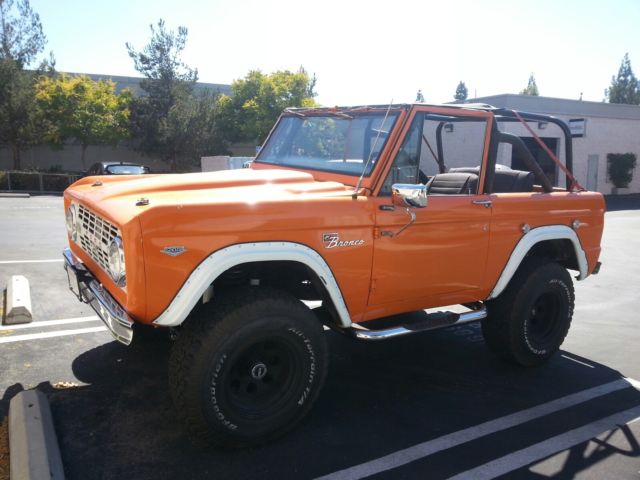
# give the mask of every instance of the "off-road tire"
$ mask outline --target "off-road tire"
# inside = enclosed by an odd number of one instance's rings
[[[294,427],[307,413],[316,399],[325,380],[327,367],[326,341],[321,324],[310,310],[297,299],[282,291],[261,287],[251,287],[224,292],[221,299],[212,301],[210,308],[201,310],[185,324],[173,346],[169,362],[169,376],[170,390],[178,413],[196,444],[210,444],[232,448],[259,445],[275,439]]]
[[[551,261],[534,257],[526,260],[518,270],[503,293],[496,299],[486,302],[488,315],[482,322],[482,332],[486,343],[492,352],[505,360],[524,366],[534,366],[542,364],[558,351],[569,330],[574,308],[574,289],[570,275],[564,267]]]

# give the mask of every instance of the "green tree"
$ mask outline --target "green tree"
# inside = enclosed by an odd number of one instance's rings
[[[32,63],[39,54],[43,51],[46,40],[38,14],[33,11],[28,0],[20,0],[16,3],[12,0],[0,0],[0,58],[14,60],[20,70]]]
[[[21,70],[16,62],[10,59],[0,59],[0,146],[7,146],[11,152],[13,163],[13,169],[17,170],[21,169],[21,152],[40,141],[42,132],[36,105],[34,85],[37,77],[36,73]]]
[[[612,76],[611,82],[611,86],[605,90],[605,95],[610,103],[627,104],[632,104],[636,105],[640,104],[640,83],[632,71],[631,65],[628,53],[625,53],[624,57],[621,63],[617,76]]]
[[[38,14],[31,9],[28,0],[0,0],[0,146],[6,146],[11,150],[14,169],[21,169],[21,152],[39,141],[41,133],[34,96],[34,86],[38,76],[47,68],[53,68],[53,59],[50,65],[44,63],[34,72],[25,70],[43,50],[46,42]]]
[[[178,146],[186,144],[180,140],[190,133],[179,130],[180,126],[185,126],[193,119],[191,113],[186,118],[187,112],[194,113],[193,87],[198,78],[197,70],[191,68],[181,60],[181,54],[186,45],[188,30],[181,25],[176,32],[167,29],[164,20],[160,19],[156,26],[150,25],[151,39],[142,51],[136,51],[130,43],[126,44],[129,56],[133,59],[135,67],[145,78],[140,85],[145,94],[135,100],[132,110],[132,133],[137,142],[137,149],[148,155],[155,155],[166,161],[170,161],[172,170],[176,171],[178,160],[182,158],[187,151],[180,150]]]
[[[165,156],[170,162],[173,171],[198,165],[200,158],[206,155],[228,153],[228,145],[219,124],[221,119],[217,93],[206,91],[196,95],[184,95],[177,98],[165,118],[161,119],[159,125],[157,143],[165,146]]]
[[[531,73],[528,82],[527,87],[520,92],[521,95],[538,96],[539,96],[539,92],[534,75],[535,74]]]
[[[311,107],[317,105],[314,98],[315,75],[312,79],[302,67],[296,72],[286,71],[279,71],[269,74],[264,74],[257,70],[251,71],[242,79],[232,82],[232,96],[223,95],[220,100],[220,106],[225,122],[225,135],[231,141],[253,141],[259,144],[263,142],[280,114],[287,107]]]
[[[86,170],[86,150],[90,145],[107,144],[115,145],[123,139],[128,137],[129,107],[132,97],[127,89],[117,95],[115,91],[115,83],[111,81],[94,81],[86,76],[69,77],[63,75],[57,78],[42,77],[37,84],[36,98],[47,123],[47,139],[53,146],[61,148],[68,140],[73,139],[80,143],[82,165]]]
[[[454,97],[455,100],[460,101],[465,101],[468,97],[468,90],[464,82],[462,81],[461,80],[457,86],[456,91]]]

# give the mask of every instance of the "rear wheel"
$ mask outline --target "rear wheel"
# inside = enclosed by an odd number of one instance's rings
[[[222,446],[237,447],[260,444],[282,435],[304,417],[317,397],[326,376],[326,347],[323,329],[313,313],[303,304],[287,293],[265,288],[249,288],[226,294],[224,299],[214,303],[211,310],[202,311],[186,325],[176,341],[170,359],[170,387],[178,412],[196,439]]]
[[[526,261],[515,274],[507,288],[498,298],[487,302],[488,316],[482,322],[482,331],[487,344],[492,351],[502,358],[524,366],[538,365],[548,360],[560,347],[569,330],[574,307],[574,291],[571,277],[565,268],[554,262],[533,258]]]

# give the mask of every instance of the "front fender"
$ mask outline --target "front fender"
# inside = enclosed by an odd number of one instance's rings
[[[292,261],[301,263],[313,270],[323,283],[335,307],[340,319],[340,326],[348,328],[351,324],[351,319],[338,284],[330,268],[322,256],[314,250],[304,245],[292,242],[256,242],[232,245],[221,249],[208,256],[195,268],[166,309],[152,322],[156,325],[166,327],[174,327],[182,324],[207,289],[222,273],[235,266],[245,263],[265,261]]]

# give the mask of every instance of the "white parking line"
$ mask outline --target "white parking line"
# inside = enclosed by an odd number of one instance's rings
[[[35,328],[42,328],[52,326],[68,324],[89,322],[99,320],[99,316],[91,316],[87,317],[81,317],[64,319],[44,321],[34,322],[24,324],[10,325],[0,326],[0,331],[8,331],[24,329]]]
[[[68,330],[21,335],[4,337],[0,338],[0,344],[16,342],[49,338],[90,333],[105,331],[108,329],[103,326],[98,327],[93,327],[80,329]]]
[[[640,382],[632,379],[622,379],[588,389],[524,410],[443,436],[346,469],[320,477],[315,480],[354,480],[363,478],[396,468],[439,452],[550,414],[625,388],[632,387],[640,390]]]
[[[561,451],[590,440],[605,431],[613,429],[618,425],[631,423],[640,420],[640,405],[626,410],[559,435],[497,459],[478,467],[453,476],[448,480],[474,479],[472,480],[491,479],[500,476]]]
[[[561,357],[566,359],[577,363],[590,368],[594,368],[596,367],[587,363],[568,356],[564,354],[562,354]]]
[[[0,264],[14,264],[35,263],[44,263],[61,262],[63,261],[62,257],[61,259],[54,259],[32,260],[16,260],[0,261]]]

